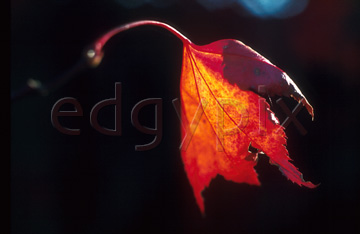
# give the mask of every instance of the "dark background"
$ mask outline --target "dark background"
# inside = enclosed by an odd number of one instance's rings
[[[298,85],[315,109],[315,119],[313,123],[304,108],[297,117],[309,133],[303,137],[292,123],[286,129],[290,156],[303,174],[305,179],[322,185],[315,189],[300,187],[287,180],[276,167],[269,164],[266,156],[261,157],[256,167],[262,186],[258,187],[233,183],[217,177],[204,192],[206,216],[202,217],[196,204],[180,158],[180,124],[171,103],[174,98],[179,98],[179,81],[181,70],[182,42],[164,29],[148,26],[133,29],[116,36],[105,46],[105,57],[98,68],[86,70],[74,76],[70,82],[47,96],[26,97],[11,104],[11,233],[148,233],[154,231],[158,233],[360,233],[359,142],[359,102],[360,2],[355,0],[338,1],[326,0],[309,1],[303,12],[291,17],[259,17],[251,15],[245,8],[234,3],[209,10],[205,1],[156,1],[130,6],[125,1],[11,0],[11,90],[15,90],[23,86],[29,78],[37,79],[45,83],[73,66],[82,55],[83,49],[100,35],[115,26],[139,19],[152,19],[168,22],[195,43],[201,45],[221,39],[232,38],[243,41],[288,73]],[[163,98],[163,139],[159,146],[149,151],[136,152],[133,147],[152,141],[153,137],[139,132],[131,125],[130,114],[134,104],[146,98]],[[122,82],[122,136],[105,136],[94,130],[89,123],[89,111],[99,101],[114,97],[115,82]],[[53,127],[50,120],[51,108],[62,97],[75,97],[84,109],[84,117],[72,117],[60,120],[65,126],[81,129],[81,136],[70,136],[62,134]],[[113,109],[109,107],[102,110],[98,121],[109,128],[114,126]],[[149,106],[140,111],[140,122],[153,127],[155,110]],[[274,105],[273,109],[281,121],[285,118],[283,111]],[[284,99],[291,110],[295,107],[296,101]]]

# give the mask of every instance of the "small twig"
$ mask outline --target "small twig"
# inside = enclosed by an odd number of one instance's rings
[[[113,29],[104,34],[99,38],[89,47],[85,51],[84,55],[72,68],[65,72],[61,75],[51,80],[46,84],[42,84],[39,80],[29,79],[26,85],[22,88],[11,94],[11,102],[18,100],[27,96],[36,95],[46,95],[63,85],[75,76],[79,72],[91,67],[97,67],[101,63],[103,56],[103,48],[107,41],[115,35],[126,30],[140,26],[147,25],[151,25],[161,27],[166,29],[171,32],[180,39],[183,43],[192,44],[188,39],[174,28],[164,23],[156,21],[146,20],[137,21],[120,26]]]
[[[45,84],[42,84],[39,80],[31,79],[28,80],[26,85],[20,89],[15,92],[14,91],[11,95],[11,102],[13,102],[21,99],[28,96],[36,95],[40,95],[45,96],[62,86],[75,76],[75,75],[84,70],[90,66],[86,60],[82,58],[73,66],[73,67],[66,71],[61,75],[49,81]]]

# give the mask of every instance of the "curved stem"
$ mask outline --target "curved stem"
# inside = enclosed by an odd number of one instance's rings
[[[192,42],[174,28],[162,22],[149,20],[142,20],[129,23],[115,28],[109,31],[95,41],[90,48],[85,49],[85,56],[86,60],[82,59],[71,69],[60,76],[56,78],[51,80],[47,84],[43,84],[36,80],[29,80],[27,85],[11,94],[11,101],[15,101],[27,96],[34,94],[42,94],[44,95],[54,90],[59,87],[73,78],[75,74],[89,67],[90,66],[95,67],[99,65],[101,61],[103,56],[103,52],[102,50],[107,41],[115,35],[119,33],[127,30],[133,28],[144,25],[152,25],[164,28],[171,32],[181,40],[185,44],[192,44]]]
[[[140,20],[142,21],[137,21],[129,23],[126,24],[115,28],[109,31],[102,36],[96,40],[92,47],[86,52],[86,55],[89,60],[90,64],[94,67],[95,67],[100,64],[101,61],[103,56],[103,52],[102,50],[107,41],[115,35],[126,30],[140,26],[147,25],[152,25],[156,26],[161,27],[168,30],[169,31],[179,38],[184,44],[192,44],[192,42],[182,34],[174,28],[171,26],[165,23],[157,21],[147,20]]]

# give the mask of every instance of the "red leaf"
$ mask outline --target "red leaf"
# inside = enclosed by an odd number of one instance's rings
[[[204,202],[201,193],[217,175],[222,175],[225,179],[240,183],[246,183],[254,185],[260,185],[254,166],[257,162],[257,153],[248,152],[250,145],[265,153],[270,159],[270,163],[278,166],[284,175],[293,182],[311,188],[317,187],[313,184],[303,180],[302,175],[290,161],[286,147],[286,136],[283,128],[265,100],[259,95],[280,96],[290,96],[304,105],[313,118],[313,109],[294,82],[282,71],[265,58],[238,40],[220,40],[204,46],[195,45],[172,27],[164,23],[153,21],[138,21],[115,29],[106,34],[96,42],[94,48],[95,53],[94,63],[101,61],[102,49],[107,40],[115,34],[133,27],[150,24],[166,28],[182,40],[184,44],[182,70],[180,87],[181,101],[182,136],[181,153],[187,175],[193,190],[196,200],[201,212],[204,212]]]
[[[264,85],[266,94],[277,95],[293,96],[298,100],[303,100],[311,115],[312,109],[295,84],[287,75],[263,57],[239,41],[231,40],[221,40],[205,46],[197,46],[193,44],[184,45],[183,64],[180,89],[183,113],[182,118],[183,123],[188,126],[183,133],[186,142],[189,134],[193,133],[190,143],[182,147],[182,158],[199,207],[204,212],[203,200],[201,193],[205,187],[209,186],[210,181],[218,174],[224,176],[224,178],[235,182],[259,185],[257,175],[253,167],[257,164],[257,154],[247,152],[250,144],[264,152],[270,158],[270,162],[278,166],[285,176],[294,182],[311,188],[315,187],[312,183],[303,181],[301,173],[289,162],[288,152],[286,148],[286,137],[282,127],[264,99],[254,92],[259,85]],[[203,115],[196,115],[198,105],[202,108]],[[196,130],[190,131],[197,126]]]

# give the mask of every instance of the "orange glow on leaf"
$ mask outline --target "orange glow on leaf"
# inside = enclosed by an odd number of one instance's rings
[[[297,100],[302,100],[312,116],[312,109],[295,84],[286,74],[260,55],[240,42],[233,40],[222,40],[203,46],[198,46],[191,43],[184,45],[182,74],[180,88],[182,108],[182,121],[186,126],[181,133],[184,139],[192,134],[190,143],[181,146],[181,156],[198,205],[201,211],[204,212],[204,202],[201,193],[217,175],[222,175],[225,179],[240,183],[247,183],[253,185],[260,185],[254,166],[257,162],[257,153],[252,153],[248,150],[250,145],[264,152],[270,159],[271,163],[277,165],[286,177],[297,184],[312,188],[316,186],[310,182],[306,182],[302,179],[302,175],[289,161],[288,152],[286,148],[286,136],[283,129],[266,101],[255,92],[257,87],[261,85],[265,87],[265,93],[271,96],[276,95],[292,96]],[[198,108],[203,108],[199,116]]]
[[[145,20],[130,23],[111,30],[105,34],[95,42],[88,54],[89,63],[94,66],[99,65],[103,56],[102,48],[111,37],[120,32],[143,25],[152,25],[165,28],[179,38],[184,43],[181,80],[180,84],[182,131],[181,155],[188,178],[193,189],[194,195],[201,212],[205,213],[204,201],[201,193],[217,175],[222,175],[225,179],[240,183],[247,183],[253,185],[260,185],[257,174],[254,168],[257,162],[258,153],[250,152],[249,147],[254,147],[268,156],[271,164],[277,165],[282,173],[290,180],[298,185],[313,188],[317,186],[303,180],[302,175],[290,161],[286,147],[286,136],[283,128],[265,100],[260,95],[271,96],[282,96],[291,97],[304,105],[312,117],[314,117],[313,109],[300,90],[288,75],[265,58],[238,40],[220,40],[204,46],[197,46],[171,26],[161,22]]]

